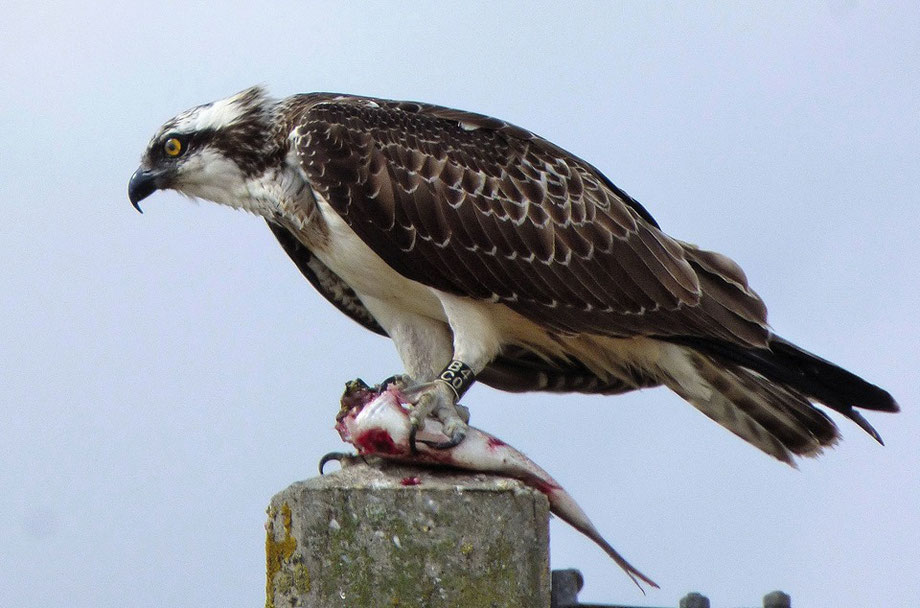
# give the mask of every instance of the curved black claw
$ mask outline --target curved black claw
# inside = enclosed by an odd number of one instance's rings
[[[385,388],[392,384],[398,383],[399,375],[395,374],[384,379],[378,386]]]
[[[395,374],[386,378],[379,384],[373,388],[379,392],[382,392],[388,389],[391,385],[395,385],[400,390],[407,388],[411,383],[411,378],[405,374]]]
[[[409,433],[408,440],[410,450],[410,454],[414,456],[418,454],[416,435],[418,430],[415,425],[411,425]]]
[[[340,462],[353,457],[355,455],[345,452],[331,452],[326,454],[320,459],[318,467],[320,475],[324,475],[324,468],[326,464],[331,461],[338,461]]]
[[[456,429],[449,440],[441,442],[438,442],[426,440],[418,440],[422,443],[433,449],[440,450],[446,450],[458,446],[466,437],[466,431],[462,429]]]

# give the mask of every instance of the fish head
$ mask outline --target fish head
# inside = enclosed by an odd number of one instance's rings
[[[411,427],[407,408],[403,405],[404,400],[397,389],[392,385],[381,393],[369,389],[359,388],[350,392],[348,388],[342,400],[342,407],[337,417],[336,428],[342,440],[355,446],[361,455],[377,455],[385,457],[394,457],[407,456],[411,453],[409,438]]]

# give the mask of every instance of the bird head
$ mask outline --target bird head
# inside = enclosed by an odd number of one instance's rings
[[[222,100],[192,108],[166,122],[152,139],[137,170],[130,179],[128,193],[131,203],[140,211],[139,203],[158,189],[172,189],[191,197],[198,197],[237,207],[247,205],[252,179],[264,173],[272,164],[279,163],[283,157],[278,140],[285,140],[274,136],[272,125],[276,104],[261,87],[254,87]]]

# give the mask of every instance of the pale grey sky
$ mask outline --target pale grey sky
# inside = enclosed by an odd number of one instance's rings
[[[845,439],[836,449],[794,471],[751,448],[663,389],[610,398],[504,394],[478,386],[466,397],[476,423],[525,451],[565,485],[619,550],[664,587],[643,597],[599,549],[561,523],[552,525],[552,566],[581,568],[588,582],[582,600],[665,606],[692,590],[704,591],[719,606],[757,605],[763,593],[779,588],[791,593],[798,607],[913,606],[920,600],[920,452],[918,187],[920,176],[920,11],[915,3],[840,2],[678,5],[657,3],[267,3],[4,3],[0,9],[0,260],[0,548],[0,605],[22,607],[260,606],[264,600],[263,511],[273,493],[313,473],[319,455],[342,447],[331,425],[344,380],[357,376],[376,380],[399,370],[391,344],[359,328],[313,293],[258,218],[159,192],[138,216],[126,199],[126,184],[149,138],[164,120],[184,109],[263,82],[277,95],[326,90],[429,101],[496,115],[529,128],[588,160],[643,203],[671,235],[733,256],[767,302],[776,332],[890,390],[905,409],[900,415],[868,415],[889,444],[883,447],[838,416]]]

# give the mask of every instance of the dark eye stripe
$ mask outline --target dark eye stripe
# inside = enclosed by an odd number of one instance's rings
[[[205,145],[214,138],[215,132],[211,129],[187,133],[170,132],[161,137],[154,153],[161,158],[168,161],[176,160]],[[167,149],[171,140],[177,140],[179,147],[179,154],[170,154]]]

